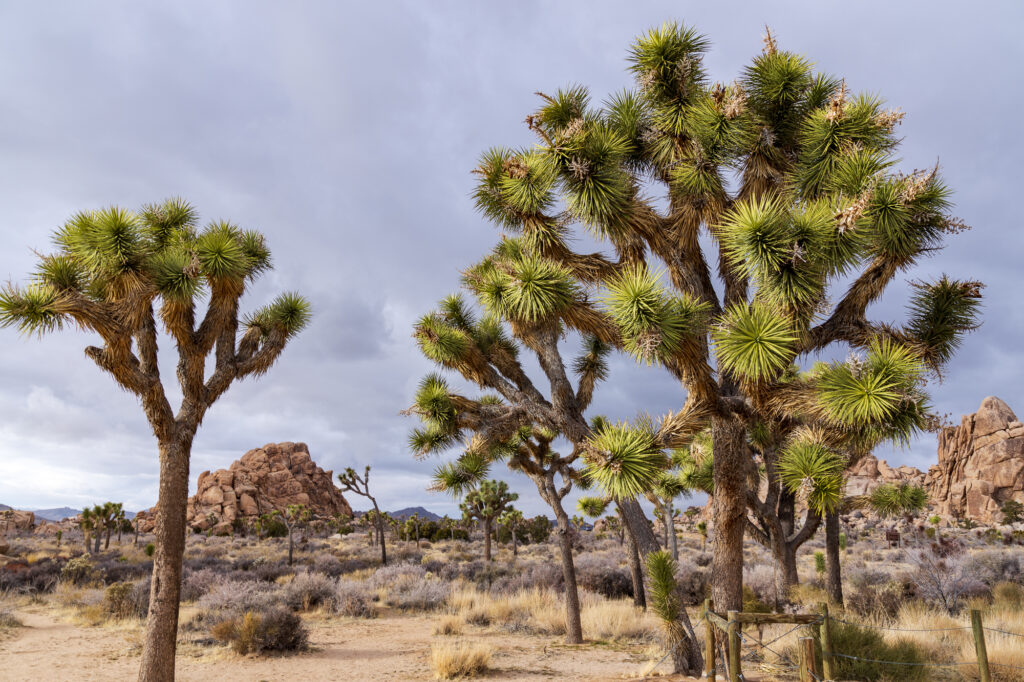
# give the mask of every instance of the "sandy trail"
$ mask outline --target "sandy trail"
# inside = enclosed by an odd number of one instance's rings
[[[443,637],[431,635],[436,616],[395,616],[368,620],[307,619],[313,650],[304,654],[275,657],[241,657],[220,648],[212,649],[186,643],[179,647],[177,678],[183,682],[201,682],[229,680],[248,681],[426,680],[434,679],[427,663],[432,642],[468,640],[487,643],[493,648],[492,667],[485,679],[506,680],[635,680],[644,661],[628,651],[601,645],[564,646],[551,639],[468,629],[463,637]],[[0,681],[77,682],[135,680],[138,672],[140,635],[138,626],[83,627],[64,622],[45,610],[29,607],[16,613],[26,626],[0,642]]]

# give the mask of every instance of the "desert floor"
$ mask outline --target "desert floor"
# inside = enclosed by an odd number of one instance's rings
[[[178,679],[184,682],[202,682],[215,680],[264,681],[300,680],[306,682],[325,680],[433,680],[428,661],[431,644],[440,638],[431,634],[437,616],[386,615],[373,619],[319,619],[315,614],[306,619],[313,649],[307,653],[273,657],[240,656],[220,648],[216,651],[182,640],[177,663]],[[0,680],[61,682],[135,680],[138,672],[141,629],[139,625],[76,626],[44,606],[27,606],[15,611],[26,627],[15,629],[0,642]],[[578,646],[563,646],[543,637],[473,631],[472,641],[484,641],[494,649],[491,668],[484,679],[505,680],[639,680],[650,659],[626,648],[597,643]],[[664,679],[683,680],[688,678],[665,676],[671,665],[667,660],[658,670]]]

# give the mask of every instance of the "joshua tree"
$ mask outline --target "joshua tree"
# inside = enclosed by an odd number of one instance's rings
[[[867,498],[867,504],[875,513],[884,518],[890,518],[902,516],[909,522],[913,515],[919,512],[927,506],[928,500],[927,492],[919,486],[906,482],[898,484],[882,484],[869,494]]]
[[[94,517],[92,509],[87,507],[82,510],[78,522],[78,524],[83,533],[83,540],[86,551],[92,554],[93,550],[90,543],[90,534],[95,527],[96,521]]]
[[[281,518],[287,529],[289,543],[288,562],[289,567],[293,564],[294,534],[295,530],[305,527],[309,522],[312,516],[311,512],[306,505],[298,504],[291,504],[286,507],[283,513],[279,512]]]
[[[368,484],[371,467],[366,465],[363,477],[359,476],[353,468],[349,467],[342,473],[337,474],[342,492],[350,492],[367,498],[373,505],[374,514],[372,520],[377,529],[377,533],[380,544],[382,565],[387,565],[387,557],[384,533],[384,518],[374,497],[370,494]]]
[[[706,544],[708,536],[708,526],[706,521],[702,520],[696,524],[696,528],[702,539],[701,552],[704,552],[706,549]]]
[[[675,674],[685,674],[688,670],[689,661],[685,655],[685,645],[687,634],[680,621],[679,612],[685,608],[679,597],[676,582],[676,561],[667,550],[647,554],[646,561],[650,584],[651,608],[661,620],[666,633],[667,647],[672,655]]]
[[[32,283],[25,287],[7,286],[0,294],[0,326],[17,326],[24,333],[46,333],[70,325],[97,333],[103,344],[86,348],[86,355],[126,390],[138,397],[158,443],[160,467],[154,570],[139,680],[150,682],[173,679],[191,444],[205,413],[235,380],[262,375],[270,369],[290,338],[305,326],[310,316],[309,304],[296,294],[287,294],[245,319],[239,339],[239,301],[247,285],[270,267],[270,255],[261,234],[218,221],[198,231],[196,210],[178,198],[145,207],[137,213],[114,207],[76,215],[54,234],[58,253],[41,257]],[[168,401],[157,360],[158,321],[176,345],[182,402],[176,414]],[[206,302],[206,314],[196,308]]]
[[[420,525],[420,518],[418,512],[415,512],[408,517],[403,525],[406,538],[407,541],[410,536],[414,536],[417,549],[420,545],[420,537],[419,533]]]
[[[626,549],[628,561],[630,565],[634,600],[634,604],[641,608],[646,609],[646,594],[643,581],[642,565],[636,545],[628,525],[621,520],[621,516],[607,516],[606,520],[610,527],[616,528],[619,534],[620,546],[623,542],[623,534],[629,541]],[[606,497],[587,496],[577,499],[577,507],[584,515],[596,518],[605,512],[611,502],[611,498]]]
[[[524,521],[523,515],[521,511],[513,508],[509,508],[499,516],[497,520],[499,524],[510,532],[513,551],[513,557],[518,557],[518,533]]]
[[[460,505],[464,518],[477,520],[482,523],[484,535],[484,559],[488,562],[492,562],[491,549],[491,539],[494,521],[510,508],[512,502],[518,499],[518,494],[509,491],[506,483],[502,481],[491,480],[481,482],[478,487],[468,492]],[[439,480],[438,485],[445,485],[445,482]]]
[[[973,328],[980,284],[947,279],[914,285],[909,320],[901,326],[868,321],[866,311],[898,274],[941,245],[944,234],[960,231],[964,224],[948,215],[948,193],[935,170],[902,175],[891,171],[901,113],[884,110],[876,97],[849,95],[842,80],[815,72],[807,59],[779,49],[773,36],[733,85],[709,83],[702,61],[708,41],[690,28],[668,23],[636,39],[629,56],[638,89],[612,96],[602,108],[592,106],[586,89],[576,86],[542,98],[541,108],[525,120],[539,141],[531,150],[491,150],[482,158],[477,202],[484,214],[518,239],[516,248],[532,263],[555,261],[581,285],[604,291],[604,309],[616,324],[609,334],[605,317],[574,303],[575,289],[561,288],[550,300],[569,328],[590,333],[648,363],[661,365],[686,387],[683,421],[710,424],[714,451],[714,601],[722,609],[742,608],[742,541],[747,523],[748,483],[757,473],[749,436],[763,424],[788,438],[788,420],[860,428],[901,422],[906,432],[920,427],[926,412],[923,392],[911,383],[950,357],[962,333]],[[618,450],[592,442],[588,463],[595,476],[605,470],[634,494],[649,490],[663,465],[653,430],[643,423],[618,430]],[[811,376],[793,375],[793,362],[839,348],[868,351],[871,361],[827,364]],[[500,300],[533,281],[514,268],[484,281],[486,294]],[[615,261],[601,254],[580,254],[570,248],[574,225],[581,225],[614,249]],[[561,432],[575,444],[588,438],[564,423]],[[628,502],[624,509],[635,534],[643,532]],[[703,229],[713,238],[707,255],[697,237]],[[646,266],[649,256],[664,266],[664,278]],[[852,283],[830,303],[830,285]],[[709,263],[717,259],[720,289],[716,291]]]

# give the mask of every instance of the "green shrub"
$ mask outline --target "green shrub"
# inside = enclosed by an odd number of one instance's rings
[[[99,577],[98,572],[88,558],[83,556],[70,559],[61,569],[60,576],[62,581],[69,582],[75,585],[85,585],[96,581]]]
[[[154,543],[147,543],[145,546],[144,551],[147,557],[152,557],[155,552],[155,547]]]
[[[813,557],[814,557],[815,569],[819,576],[823,575],[826,571],[826,560],[824,552],[820,551],[815,551]]]
[[[890,661],[896,664],[888,664],[849,659],[839,656],[835,657],[835,678],[842,680],[856,680],[865,682],[899,680],[906,681],[928,680],[935,669],[922,665],[913,665],[927,663],[929,659],[916,643],[910,640],[898,640],[893,643],[887,642],[879,631],[833,621],[831,629],[832,652],[881,661]],[[820,654],[820,642],[815,628],[816,647]],[[798,657],[796,651],[791,651],[791,656],[794,660]]]
[[[839,547],[841,551],[846,551],[848,544],[848,539],[846,533],[839,533]]]

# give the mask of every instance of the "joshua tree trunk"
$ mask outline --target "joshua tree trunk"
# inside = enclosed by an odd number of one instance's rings
[[[512,538],[513,556],[516,557],[518,556],[517,549],[517,543],[516,530],[513,526],[512,533]]]
[[[645,557],[651,553],[659,551],[658,541],[640,505],[635,499],[619,501],[620,511],[629,528],[636,543],[636,547],[640,555]],[[688,662],[684,669],[689,675],[700,675],[703,667],[703,658],[699,644],[685,609],[680,609],[679,622],[685,632],[681,639],[677,661],[687,660]],[[739,559],[742,563],[742,552]]]
[[[288,531],[289,547],[288,556],[288,565],[291,566],[293,565],[293,553],[294,547],[293,534],[291,525],[287,525]]]
[[[491,550],[491,519],[485,517],[482,522],[483,523],[484,543],[484,555],[485,561],[489,563],[492,561]]]
[[[746,524],[746,475],[749,464],[746,442],[746,434],[742,423],[736,420],[718,417],[712,419],[714,463],[713,479],[714,483],[713,505],[715,524],[715,534],[713,546],[712,572],[714,576],[712,600],[720,611],[742,610],[743,541]]]
[[[675,526],[674,523],[674,506],[671,501],[666,505],[667,515],[668,548],[670,550],[673,560],[678,561],[678,545]]]
[[[629,562],[633,587],[634,605],[646,610],[647,606],[643,575],[642,566],[636,543],[629,525],[626,521],[620,507],[619,512],[623,534],[627,541],[627,545],[626,549]]]
[[[94,542],[93,554],[99,553],[101,543],[103,538],[103,534],[102,530],[99,530],[95,533]]]
[[[186,509],[188,494],[190,436],[160,443],[160,477],[155,534],[156,538],[149,611],[145,631],[139,682],[173,682],[175,675],[175,648],[177,632],[183,555],[185,543]]]
[[[376,513],[375,520],[377,527],[377,535],[379,540],[381,551],[381,557],[382,565],[387,565],[386,542],[384,532],[384,522],[375,499],[371,498]]]
[[[581,619],[581,613],[572,547],[572,531],[570,521],[561,504],[560,499],[549,500],[556,517],[557,532],[565,585],[566,608],[567,612],[566,624],[567,628],[566,637],[566,643],[573,644],[578,644],[583,642]],[[550,495],[556,495],[552,481]]]
[[[825,520],[826,556],[826,591],[830,600],[837,605],[842,606],[844,602],[842,586],[839,541],[840,529],[838,509],[826,513]]]

